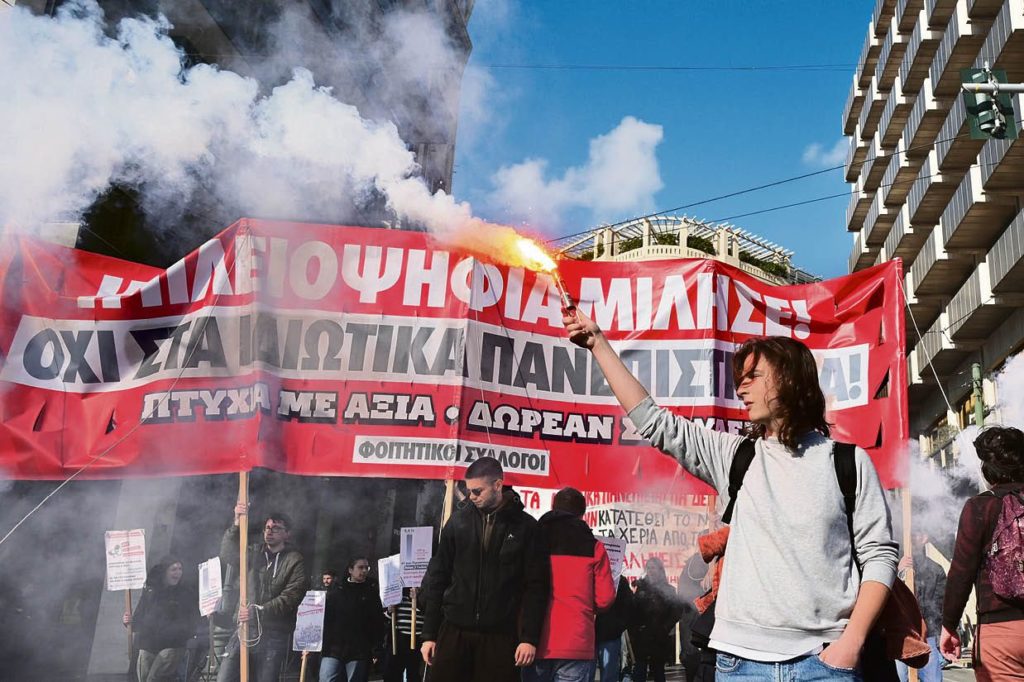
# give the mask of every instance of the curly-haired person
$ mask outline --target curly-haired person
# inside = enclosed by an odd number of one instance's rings
[[[806,345],[788,338],[772,337],[747,340],[734,353],[733,372],[737,395],[748,411],[755,453],[736,501],[710,645],[717,652],[716,679],[742,681],[796,679],[803,681],[863,679],[861,653],[869,631],[884,605],[896,573],[897,549],[892,537],[890,515],[876,471],[868,455],[858,447],[853,455],[857,478],[856,503],[852,517],[853,543],[833,460],[834,452],[815,360]],[[717,489],[722,506],[729,502],[730,469],[744,436],[710,430],[657,406],[644,387],[623,363],[598,326],[580,312],[562,318],[571,341],[591,351],[615,396],[642,436],[663,452],[674,457],[689,472]]]
[[[1024,603],[1005,600],[995,593],[983,560],[991,542],[1004,497],[1011,494],[1021,495],[1024,490],[1024,431],[1011,427],[990,427],[983,430],[974,442],[984,477],[992,489],[967,500],[961,513],[952,562],[947,576],[939,647],[945,657],[951,660],[959,659],[961,641],[956,632],[972,588],[977,590],[978,631],[974,658],[976,678],[980,682],[1024,679]]]

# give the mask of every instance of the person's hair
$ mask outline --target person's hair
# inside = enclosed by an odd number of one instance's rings
[[[146,585],[152,587],[160,588],[164,587],[168,570],[175,564],[181,564],[184,568],[184,562],[175,556],[164,556],[159,562],[150,567],[147,573]]]
[[[662,582],[667,583],[667,574],[663,562],[658,557],[649,557],[645,563],[645,579],[652,584]],[[660,569],[660,574],[656,580],[650,573],[650,568],[655,568]]]
[[[369,566],[369,558],[363,555],[357,555],[350,559],[346,567],[346,571],[351,571],[355,566],[357,562],[361,561],[366,561]]]
[[[264,521],[264,526],[267,521],[276,521],[284,525],[286,531],[290,531],[292,528],[292,521],[289,515],[282,512],[270,512]]]
[[[570,487],[565,487],[557,492],[553,498],[552,509],[565,512],[582,517],[586,510],[586,500],[583,494],[577,489]]]
[[[974,445],[981,463],[982,473],[987,482],[992,485],[1024,482],[1024,432],[1014,427],[991,426],[983,429],[974,441]]]
[[[465,475],[465,479],[487,479],[491,481],[499,480],[503,480],[504,474],[501,464],[495,459],[491,457],[482,457],[473,462],[466,470]]]
[[[746,376],[745,369],[748,358],[752,358],[752,367],[764,358],[772,370],[775,401],[770,407],[773,417],[779,420],[781,424],[777,437],[786,447],[796,448],[799,440],[806,432],[815,431],[826,437],[830,435],[830,427],[825,417],[825,398],[819,384],[818,369],[810,349],[799,341],[784,337],[773,336],[751,339],[743,343],[736,351],[733,357],[733,370],[735,384],[738,388]],[[746,435],[756,438],[763,438],[766,433],[766,425],[754,423],[745,430]]]
[[[331,568],[326,568],[321,571],[321,576],[325,575],[329,575],[335,578],[337,578],[339,574],[337,569]]]

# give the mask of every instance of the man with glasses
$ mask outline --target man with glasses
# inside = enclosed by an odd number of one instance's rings
[[[276,682],[283,662],[290,647],[291,635],[294,629],[297,608],[306,591],[308,583],[302,555],[289,544],[292,523],[285,513],[273,512],[266,517],[263,528],[263,541],[248,546],[248,608],[238,610],[237,622],[248,622],[249,657],[256,682]],[[220,556],[222,562],[232,565],[237,573],[239,561],[239,518],[246,510],[242,503],[235,507],[234,523],[224,534],[221,545]],[[227,645],[218,673],[218,682],[236,682],[239,678],[239,640],[237,630]]]
[[[435,682],[519,682],[519,668],[533,664],[549,598],[550,573],[547,557],[539,539],[536,521],[526,513],[518,494],[504,488],[502,467],[494,458],[482,458],[472,463],[465,474],[470,504],[462,504],[441,532],[438,549],[431,560],[423,586],[426,605],[421,652]]]

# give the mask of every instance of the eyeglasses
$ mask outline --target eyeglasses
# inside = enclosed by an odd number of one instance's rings
[[[484,491],[489,489],[491,486],[485,486],[483,487],[472,488],[467,490],[469,497],[479,497]]]
[[[287,527],[278,525],[276,526],[266,526],[265,529],[266,532],[276,533],[280,533],[287,532]]]

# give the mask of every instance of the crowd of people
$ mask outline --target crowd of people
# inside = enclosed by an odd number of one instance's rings
[[[538,520],[527,514],[496,459],[478,459],[465,470],[466,499],[443,528],[416,601],[408,589],[394,611],[394,629],[368,574],[372,563],[362,555],[350,561],[344,574],[325,570],[320,585],[327,593],[320,681],[364,682],[374,662],[382,662],[386,681],[425,679],[441,682],[568,682],[619,679],[628,657],[632,682],[665,680],[665,667],[680,649],[688,680],[896,680],[907,675],[902,660],[918,668],[924,682],[941,679],[942,660],[960,657],[959,624],[972,588],[978,595],[974,661],[978,680],[1024,680],[1024,433],[1008,426],[985,429],[975,443],[990,490],[966,501],[948,576],[923,553],[929,537],[919,533],[902,558],[893,536],[890,510],[871,459],[863,450],[832,439],[814,357],[804,343],[779,336],[742,343],[732,358],[737,396],[746,407],[751,427],[742,435],[713,431],[659,407],[621,361],[597,325],[581,314],[567,314],[564,321],[571,340],[592,353],[610,388],[642,436],[717,491],[727,526],[714,531],[713,571],[699,555],[688,563],[673,589],[659,560],[650,558],[639,582],[614,581],[606,549],[583,520],[587,502],[580,491],[565,487],[554,496],[552,510]],[[237,621],[247,625],[255,681],[276,680],[294,628],[296,609],[308,586],[302,555],[289,544],[292,523],[284,513],[267,517],[261,541],[249,547],[248,607],[237,611]],[[180,591],[181,563],[172,560],[155,573],[133,618],[138,633],[140,680],[159,680],[173,666],[184,625],[193,615]],[[234,634],[220,662],[218,682],[238,680],[238,632]],[[222,542],[221,561],[237,567],[240,507]],[[902,597],[897,572],[916,572],[917,604]]]

